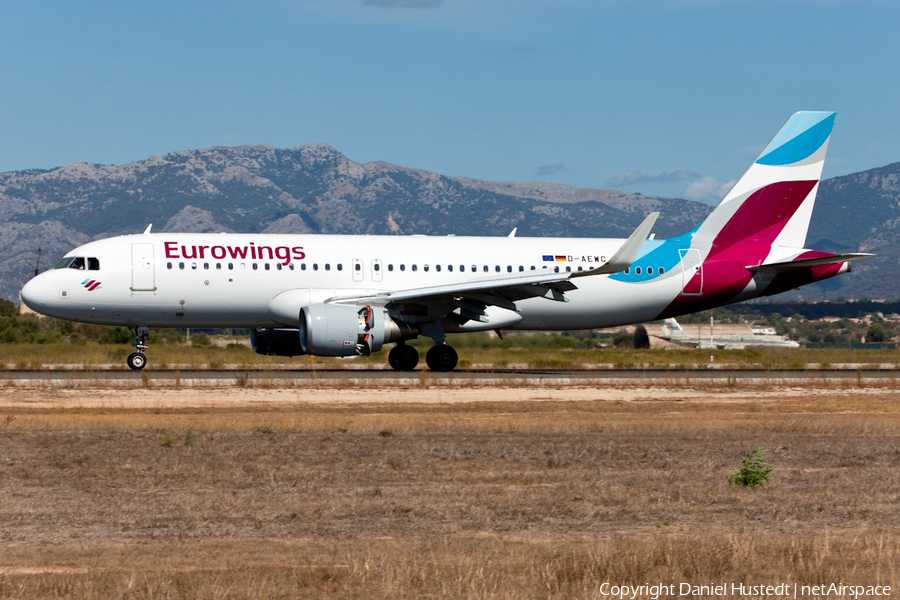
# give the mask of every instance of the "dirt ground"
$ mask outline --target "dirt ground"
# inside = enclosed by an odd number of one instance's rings
[[[822,382],[788,386],[771,383],[620,381],[581,386],[508,387],[490,384],[465,389],[413,384],[407,389],[236,385],[203,387],[184,384],[150,387],[19,384],[0,389],[0,598],[601,598],[604,584],[769,583],[900,585],[900,396],[893,382]],[[728,483],[747,453],[760,447],[775,470],[769,485],[753,489]]]

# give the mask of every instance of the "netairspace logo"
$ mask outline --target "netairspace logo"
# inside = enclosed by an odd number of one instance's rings
[[[732,598],[745,596],[781,598],[830,597],[841,598],[850,597],[855,599],[864,598],[889,597],[892,590],[891,586],[871,585],[856,585],[840,583],[824,583],[817,585],[804,585],[796,583],[784,583],[773,585],[752,585],[741,583],[727,583],[695,585],[689,583],[667,584],[619,585],[605,583],[600,586],[600,594],[605,597],[634,600],[639,597],[654,600],[671,597],[681,597]]]

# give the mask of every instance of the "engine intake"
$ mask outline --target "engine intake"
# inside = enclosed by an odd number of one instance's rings
[[[368,355],[381,349],[383,344],[417,337],[418,331],[407,323],[394,321],[383,307],[326,304],[312,304],[301,309],[299,321],[299,342],[303,351],[308,354],[324,356],[337,356]]]

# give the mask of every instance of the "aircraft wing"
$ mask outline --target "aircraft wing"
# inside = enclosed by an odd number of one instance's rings
[[[368,295],[330,298],[327,302],[340,303],[390,305],[409,304],[430,306],[425,315],[427,320],[435,320],[455,312],[469,319],[482,320],[486,306],[496,306],[516,311],[515,302],[524,299],[540,297],[555,301],[568,302],[564,293],[578,288],[573,281],[579,277],[608,274],[624,270],[635,260],[642,245],[659,215],[658,211],[649,215],[604,265],[589,271],[575,272],[534,272],[515,275],[511,274],[474,279],[467,282],[383,292]]]

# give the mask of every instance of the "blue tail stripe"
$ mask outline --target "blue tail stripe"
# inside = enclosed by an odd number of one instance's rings
[[[800,112],[795,114],[789,122],[779,134],[769,145],[761,156],[756,162],[763,165],[780,166],[796,163],[807,158],[817,151],[825,142],[831,133],[834,125],[835,113],[815,112]]]

